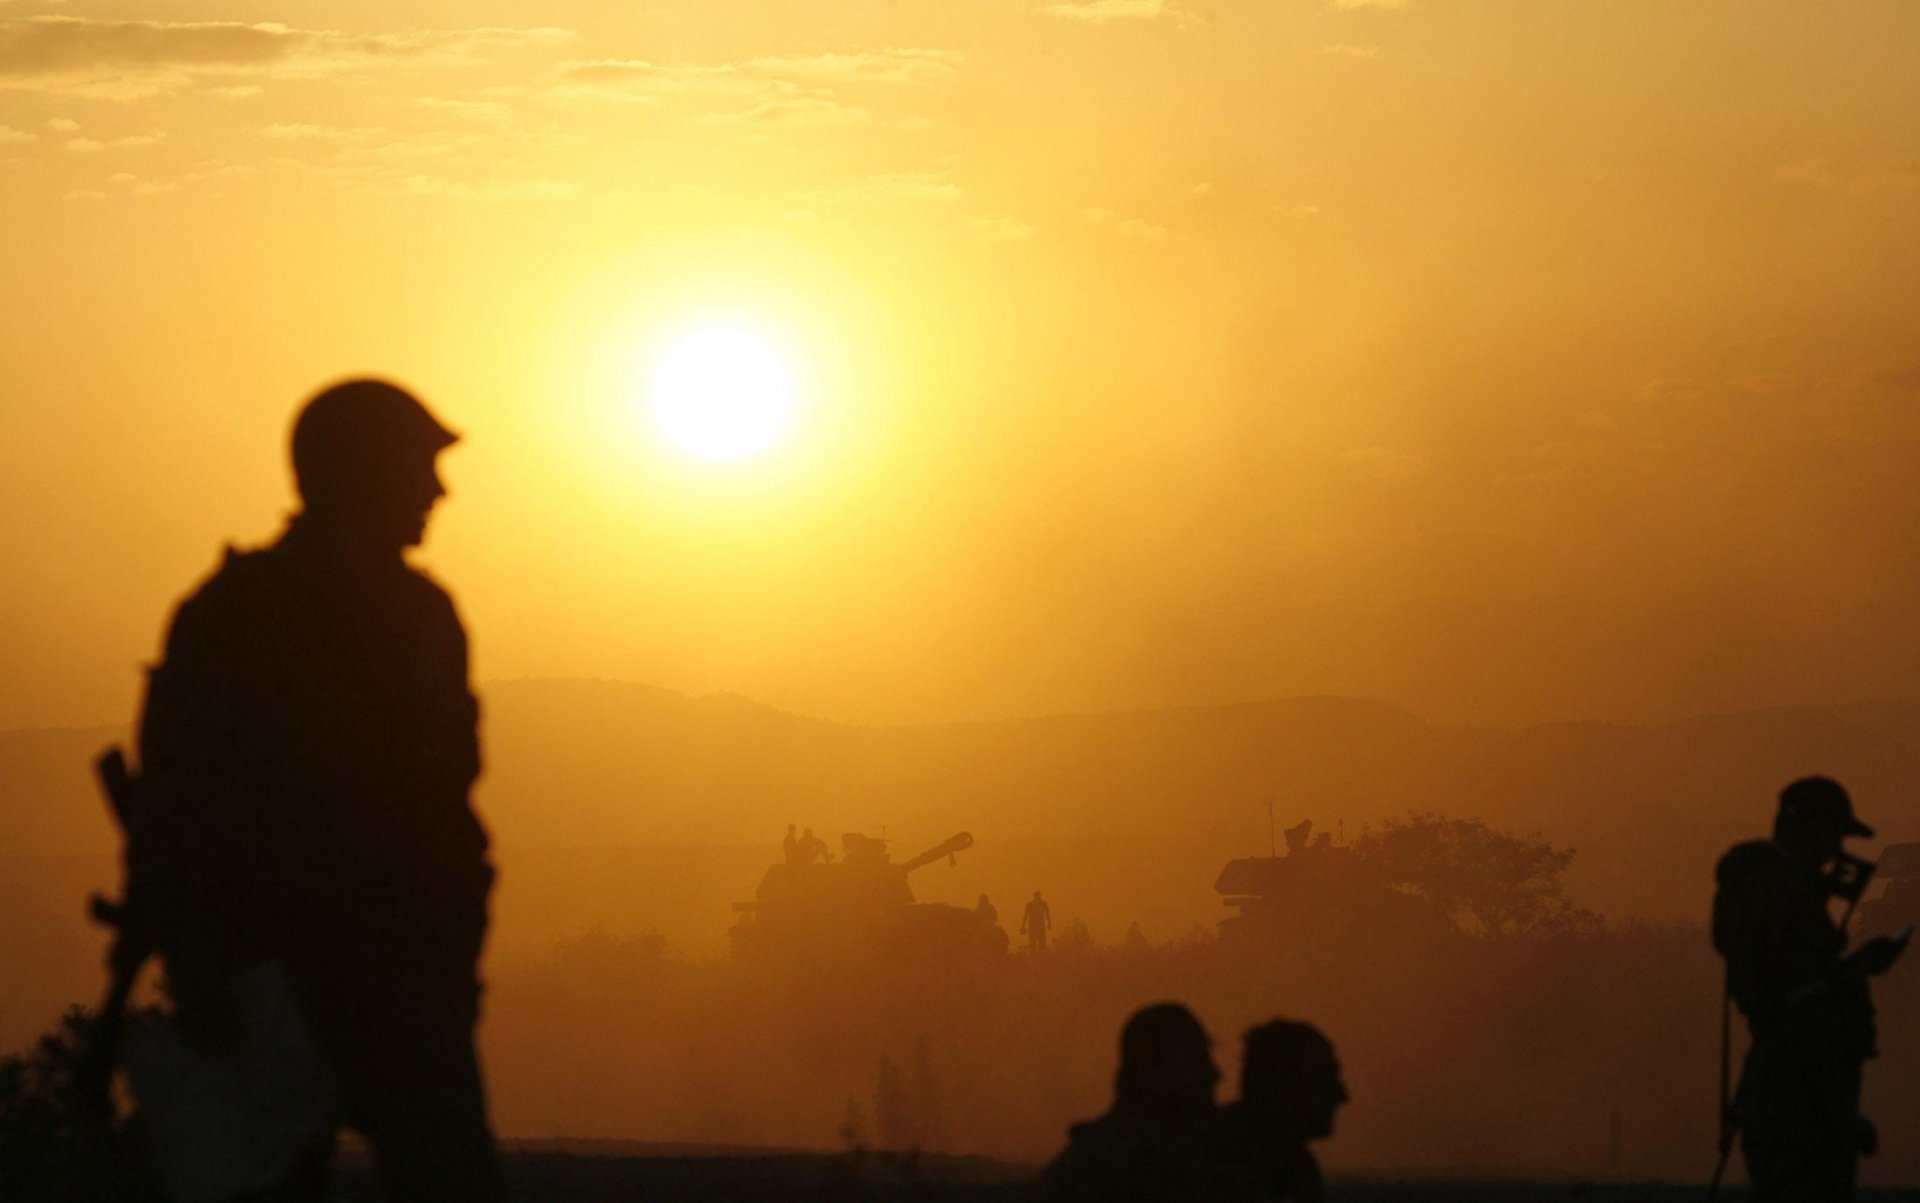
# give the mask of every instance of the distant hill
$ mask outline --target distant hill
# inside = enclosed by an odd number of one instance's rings
[[[842,831],[886,832],[908,854],[964,829],[979,840],[954,869],[931,865],[914,879],[923,896],[970,903],[975,892],[992,892],[1007,916],[1032,888],[1047,887],[1064,919],[1083,915],[1109,940],[1135,918],[1157,939],[1219,915],[1210,882],[1226,858],[1266,851],[1268,798],[1282,827],[1304,817],[1351,836],[1365,823],[1414,809],[1483,816],[1498,826],[1537,831],[1580,850],[1572,879],[1580,899],[1610,914],[1700,915],[1715,854],[1731,840],[1765,831],[1773,794],[1789,778],[1817,770],[1846,781],[1868,818],[1893,840],[1920,838],[1920,704],[1896,703],[1789,708],[1707,717],[1656,727],[1574,722],[1507,729],[1437,725],[1385,703],[1332,698],[905,727],[862,727],[796,716],[734,696],[691,697],[634,683],[522,679],[484,687],[487,774],[479,797],[515,893],[503,895],[502,930],[534,937],[602,921],[621,929],[654,926],[695,947],[718,948],[731,899],[748,897],[788,822],[814,826],[832,843]],[[123,729],[0,731],[0,855],[105,857],[116,845],[87,772],[93,753],[125,735]]]

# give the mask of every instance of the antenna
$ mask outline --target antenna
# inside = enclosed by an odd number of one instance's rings
[[[1274,813],[1274,800],[1270,795],[1266,802],[1267,816],[1269,820],[1270,849],[1269,854],[1270,858],[1277,857],[1277,848],[1275,838]]]

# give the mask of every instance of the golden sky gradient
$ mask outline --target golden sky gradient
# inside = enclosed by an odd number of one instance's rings
[[[292,503],[281,449],[293,406],[333,377],[378,372],[415,386],[468,439],[444,464],[452,491],[421,558],[462,600],[481,678],[580,674],[750,695],[809,715],[891,722],[1335,693],[1387,698],[1444,720],[1632,719],[1793,702],[1912,696],[1920,664],[1920,7],[1909,0],[1084,0],[676,0],[670,3],[0,3],[0,503],[1,728],[124,720],[171,601],[214,564],[221,542],[269,539]],[[746,314],[783,337],[803,387],[794,426],[763,456],[713,466],[669,448],[646,425],[637,363],[661,329],[711,313]]]

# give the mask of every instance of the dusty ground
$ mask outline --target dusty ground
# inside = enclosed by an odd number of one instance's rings
[[[819,1152],[777,1152],[572,1143],[514,1148],[509,1154],[509,1170],[516,1197],[531,1203],[606,1203],[641,1199],[677,1203],[892,1203],[982,1203],[1030,1199],[1034,1168],[975,1158],[938,1156],[842,1155]],[[1357,1179],[1332,1182],[1328,1198],[1335,1203],[1697,1203],[1706,1198],[1703,1184],[1542,1182],[1466,1180],[1433,1181]],[[364,1163],[350,1158],[334,1193],[334,1203],[372,1203],[377,1197]],[[1920,1203],[1920,1190],[1862,1190],[1859,1203]],[[1747,1199],[1745,1188],[1736,1185],[1720,1194],[1729,1203]]]

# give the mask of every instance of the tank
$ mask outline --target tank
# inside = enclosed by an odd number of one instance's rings
[[[1213,886],[1234,913],[1220,922],[1222,941],[1269,946],[1306,939],[1341,941],[1395,930],[1439,934],[1447,930],[1445,921],[1426,899],[1392,889],[1348,848],[1334,844],[1325,833],[1309,843],[1310,820],[1287,831],[1287,854],[1229,860]]]
[[[1004,956],[1008,941],[1003,930],[964,907],[916,902],[909,875],[940,860],[957,863],[957,854],[973,846],[973,836],[963,831],[909,859],[895,864],[884,840],[856,833],[842,835],[842,856],[830,862],[774,864],[764,874],[752,901],[732,904],[738,918],[729,933],[732,954],[737,962],[758,965],[846,966],[860,963],[899,964],[928,960],[951,962]]]

